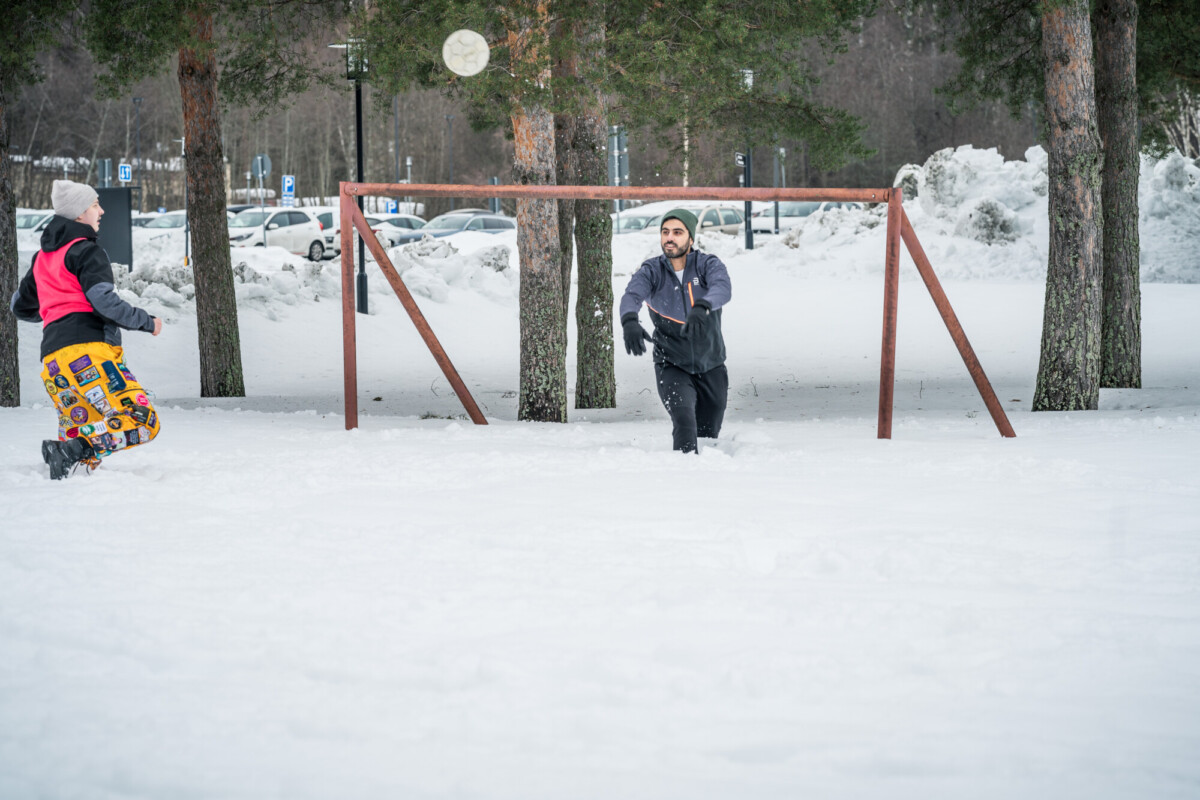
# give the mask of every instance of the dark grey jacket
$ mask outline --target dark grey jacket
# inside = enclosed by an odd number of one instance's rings
[[[96,242],[97,234],[90,226],[56,215],[41,235],[41,250],[52,253],[76,238],[87,239],[71,246],[64,259],[64,266],[77,278],[87,300],[95,311],[71,313],[45,326],[41,349],[41,358],[64,347],[91,342],[104,342],[114,346],[121,346],[121,328],[153,332],[154,320],[145,310],[132,306],[120,298],[115,290],[112,266],[107,254]],[[11,300],[11,310],[19,319],[29,322],[41,322],[40,307],[32,263]]]
[[[654,363],[668,363],[693,374],[706,372],[724,363],[726,354],[721,328],[721,308],[731,299],[731,285],[726,266],[714,255],[693,250],[688,253],[683,272],[678,276],[665,254],[646,261],[630,279],[619,308],[623,323],[631,315],[636,316],[642,304],[646,303],[653,325]],[[683,334],[683,327],[689,313],[698,301],[709,304],[711,311],[707,324],[698,330]]]

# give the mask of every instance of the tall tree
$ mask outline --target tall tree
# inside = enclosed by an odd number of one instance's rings
[[[1094,410],[1099,405],[1102,257],[1101,170],[1103,157],[1100,146],[1093,79],[1092,41],[1087,0],[1059,0],[1048,4],[1042,16],[1042,61],[1045,66],[1045,104],[1048,139],[1049,214],[1051,221],[1047,282],[1040,359],[1033,403],[1033,410]]]
[[[1136,53],[1138,11],[1137,0],[1097,0],[1094,18],[1096,100],[1100,135],[1104,151],[1102,191],[1103,221],[1103,300],[1100,381],[1103,387],[1141,388],[1141,338],[1140,251],[1138,201],[1140,162],[1138,142],[1138,99]]]
[[[263,111],[279,105],[283,99],[325,76],[302,45],[320,24],[346,12],[346,3],[339,0],[313,0],[305,3],[271,0],[91,0],[84,27],[86,41],[100,65],[108,69],[100,84],[111,94],[163,70],[176,60],[183,108],[188,212],[193,247],[202,396],[241,396],[245,394],[236,303],[227,232],[224,167],[218,97],[233,103],[252,103]]]
[[[1103,229],[1103,302],[1096,307],[1101,317],[1101,385],[1140,387],[1140,305],[1137,186],[1139,148],[1162,154],[1170,144],[1161,121],[1169,114],[1181,88],[1200,87],[1200,5],[1194,0],[1140,0],[1141,14],[1138,0],[1097,0],[1092,21],[1096,58],[1096,103],[1103,149],[1103,219],[1097,218],[1094,226]],[[1004,100],[1016,116],[1029,101],[1041,107],[1051,99],[1045,85],[1052,64],[1044,59],[1044,26],[1048,12],[1062,6],[1062,0],[955,0],[938,8],[953,35],[955,50],[962,58],[962,69],[945,88],[953,99],[968,106],[981,99]],[[1055,111],[1045,107],[1046,136],[1054,136],[1050,123]],[[1051,213],[1052,236],[1061,221]],[[1052,272],[1047,281],[1067,276]]]
[[[522,199],[517,201],[518,247],[521,267],[520,288],[521,374],[518,419],[561,422],[567,421],[565,365],[566,347],[566,301],[570,283],[564,286],[557,204],[554,200]],[[556,163],[554,145],[554,116],[546,92],[522,91],[512,107],[511,118],[515,146],[514,183],[552,186],[556,181]],[[531,7],[517,2],[506,7],[502,13],[512,63],[533,68],[537,87],[546,87],[550,81],[549,41],[551,24],[545,0]]]
[[[4,306],[0,313],[0,407],[16,407],[20,401],[17,319],[7,311],[9,302],[19,283],[21,266],[18,262],[16,231],[16,199],[13,191],[9,111],[15,96],[23,86],[38,81],[41,77],[35,57],[40,49],[59,43],[74,2],[67,0],[16,0],[7,4],[4,23],[0,28],[0,302]]]
[[[575,408],[609,408],[615,406],[615,376],[613,331],[612,246],[612,224],[607,201],[578,199],[559,202],[559,226],[565,304],[569,295],[573,249],[577,253],[576,346]],[[578,3],[557,18],[559,34],[553,40],[560,45],[553,75],[556,135],[555,145],[559,184],[602,185],[607,184],[607,110],[598,88],[604,84],[604,7]]]

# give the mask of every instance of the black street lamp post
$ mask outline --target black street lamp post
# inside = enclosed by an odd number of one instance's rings
[[[355,91],[356,135],[356,182],[360,183],[364,182],[364,157],[362,107],[362,90],[361,83],[368,70],[365,42],[361,39],[349,39],[346,43],[329,45],[329,47],[346,50],[346,78],[354,82]],[[365,268],[365,242],[359,247],[358,270],[356,285],[356,309],[359,313],[368,314],[367,288],[368,284]],[[363,200],[361,195],[357,195],[356,200],[359,210],[363,211]]]

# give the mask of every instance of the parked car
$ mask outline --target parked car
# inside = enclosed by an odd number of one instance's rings
[[[131,227],[140,228],[146,227],[152,221],[161,215],[157,212],[133,212],[131,215]]]
[[[420,240],[425,235],[440,238],[465,231],[494,234],[517,228],[514,219],[506,216],[484,213],[449,213],[434,218],[421,228],[401,235],[394,240],[394,246]]]
[[[631,211],[610,214],[613,220],[613,234],[622,234],[647,230],[652,230],[657,227],[661,214],[654,214],[638,213]]]
[[[320,261],[324,256],[325,246],[324,235],[321,224],[309,211],[298,208],[261,209],[251,208],[238,213],[229,224],[229,237],[231,247],[275,246],[282,247],[293,254],[306,256],[312,261]]]
[[[40,234],[55,214],[52,210],[41,210],[19,209],[16,216],[16,228],[18,232],[26,231]]]
[[[185,211],[175,211],[157,215],[148,221],[143,227],[147,230],[160,232],[164,229],[182,229],[186,227],[187,219]]]
[[[414,215],[399,214],[401,215],[390,215],[385,217],[377,215],[365,216],[366,220],[373,230],[388,241],[388,246],[393,246],[396,238],[426,225],[426,220]]]
[[[336,206],[304,206],[304,210],[314,215],[322,228],[325,252],[325,258],[333,258],[339,256],[341,252],[340,225],[340,208]],[[372,216],[366,218],[381,245],[386,248],[392,246],[391,238],[383,233],[383,226],[371,222]]]
[[[779,227],[780,233],[795,226],[804,218],[819,210],[822,211],[838,207],[861,208],[861,204],[850,202],[816,201],[780,201],[779,206]],[[751,219],[751,228],[754,233],[774,233],[775,218],[774,203],[768,203],[754,213]]]
[[[227,211],[228,211],[235,215],[242,211],[254,208],[262,208],[256,204],[238,204],[227,206]]]
[[[743,223],[743,212],[739,209],[727,206],[706,206],[695,212],[698,220],[697,234],[717,232],[736,236]]]
[[[39,248],[42,232],[54,216],[53,210],[42,210],[18,209],[16,216],[16,235],[18,250],[23,251],[35,250]]]

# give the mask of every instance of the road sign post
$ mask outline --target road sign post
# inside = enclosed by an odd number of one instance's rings
[[[281,206],[286,207],[295,207],[295,177],[292,175],[283,175],[281,178]]]

